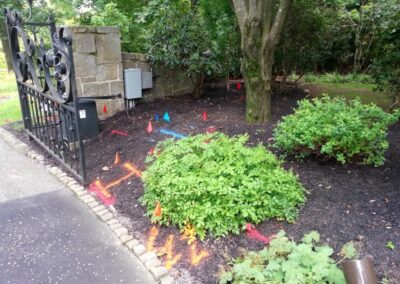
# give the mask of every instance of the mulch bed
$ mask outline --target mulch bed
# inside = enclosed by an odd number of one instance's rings
[[[343,244],[351,240],[361,243],[364,250],[374,257],[374,262],[379,278],[387,277],[397,284],[400,280],[400,122],[391,127],[388,135],[390,147],[386,154],[387,159],[385,165],[378,168],[353,164],[343,165],[330,161],[306,160],[302,162],[286,159],[285,168],[294,170],[309,193],[296,223],[291,225],[284,221],[268,220],[256,226],[259,231],[268,236],[283,228],[290,237],[298,241],[310,230],[320,231],[322,242],[332,246],[337,253]],[[86,157],[90,180],[100,179],[105,184],[123,176],[127,173],[119,166],[113,166],[115,153],[119,152],[122,162],[130,162],[142,170],[146,169],[145,159],[148,152],[157,142],[170,137],[156,130],[164,127],[185,135],[205,133],[208,127],[214,126],[220,131],[230,135],[249,133],[249,145],[262,143],[269,148],[274,127],[281,117],[292,112],[298,100],[304,98],[305,94],[299,89],[293,88],[273,97],[273,118],[271,122],[260,125],[250,125],[245,122],[245,103],[242,91],[227,92],[221,86],[206,89],[206,96],[198,100],[189,96],[177,98],[167,98],[156,102],[137,105],[128,115],[121,113],[101,123],[101,135],[86,144]],[[157,227],[158,235],[154,237],[154,247],[161,247],[165,245],[169,236],[173,235],[172,257],[181,256],[171,270],[172,275],[183,283],[217,283],[221,269],[232,259],[247,250],[261,250],[264,244],[256,240],[248,238],[245,233],[237,236],[232,235],[225,238],[216,239],[208,237],[202,242],[197,243],[196,253],[201,249],[208,251],[209,256],[196,265],[190,263],[191,249],[175,227]],[[121,215],[122,219],[138,239],[147,245],[153,225],[149,218],[144,216],[146,211],[138,200],[143,192],[143,186],[139,178],[133,177],[110,189],[116,200],[114,206]],[[155,113],[161,117],[167,111],[172,119],[170,123],[154,120]],[[151,119],[155,130],[151,135],[146,132],[147,124]],[[111,134],[113,129],[128,132],[128,137]],[[396,244],[396,249],[392,250],[384,247],[389,240]],[[206,110],[208,118],[205,123],[202,119],[202,114]],[[105,166],[110,169],[105,171]]]

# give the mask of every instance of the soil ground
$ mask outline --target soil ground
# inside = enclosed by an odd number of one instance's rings
[[[256,226],[259,231],[268,236],[283,228],[290,237],[298,241],[310,230],[320,231],[322,242],[332,246],[337,253],[345,242],[353,240],[361,244],[364,251],[373,256],[376,270],[380,279],[385,278],[392,280],[391,284],[400,282],[400,139],[400,122],[390,128],[388,135],[390,147],[386,154],[386,164],[379,168],[354,164],[343,165],[330,161],[306,160],[301,162],[286,158],[285,168],[294,170],[309,193],[296,223],[292,224],[282,221],[268,220]],[[91,180],[100,179],[104,184],[124,176],[124,171],[118,166],[113,165],[115,153],[119,152],[122,161],[129,161],[142,170],[146,169],[145,159],[148,152],[156,143],[170,137],[159,132],[158,129],[164,127],[185,135],[207,132],[207,127],[214,126],[220,131],[230,135],[249,133],[249,145],[261,143],[270,148],[273,129],[282,116],[291,113],[299,100],[306,96],[302,90],[294,88],[272,98],[273,117],[271,122],[258,125],[250,125],[245,122],[245,103],[243,90],[227,92],[220,85],[207,89],[205,98],[197,99],[187,96],[176,98],[167,98],[156,102],[137,105],[128,115],[121,113],[101,123],[101,134],[86,144],[87,166]],[[173,235],[172,257],[181,254],[181,258],[171,269],[172,275],[183,283],[217,283],[220,272],[230,260],[247,250],[259,250],[263,248],[263,244],[247,237],[245,233],[218,239],[207,237],[204,241],[197,244],[197,250],[202,248],[208,252],[209,256],[197,265],[190,264],[190,248],[185,241],[180,240],[180,234],[176,227],[156,227],[160,230],[156,237],[153,230],[154,247],[164,246],[169,235]],[[116,198],[115,207],[132,230],[133,234],[143,242],[149,244],[152,226],[149,218],[144,216],[146,212],[138,200],[143,192],[143,186],[139,178],[129,178],[110,190]],[[171,122],[155,121],[154,117],[157,113],[161,117],[167,111],[171,118]],[[154,131],[151,135],[145,131],[149,120],[152,120]],[[113,129],[128,132],[128,137],[111,134]],[[395,249],[386,248],[387,241],[391,241],[396,245]],[[207,112],[208,118],[206,122],[202,121],[203,110]]]

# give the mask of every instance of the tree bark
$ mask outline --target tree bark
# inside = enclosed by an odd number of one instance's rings
[[[5,22],[2,21],[0,25],[0,29],[1,47],[1,51],[3,52],[5,59],[7,67],[8,72],[9,72],[13,71],[13,67],[12,63],[11,52],[9,46],[8,38],[7,33],[6,26]]]
[[[246,118],[249,123],[261,123],[271,120],[272,71],[274,60],[275,49],[278,43],[282,33],[284,23],[293,0],[279,0],[279,6],[273,18],[273,11],[277,0],[232,0],[232,4],[237,18],[241,34],[241,47],[243,56],[242,63],[242,72],[244,77],[246,88]]]

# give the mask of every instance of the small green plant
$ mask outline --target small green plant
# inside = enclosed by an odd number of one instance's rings
[[[341,260],[348,259],[354,260],[358,258],[359,254],[359,247],[358,249],[353,241],[351,241],[344,244],[339,254],[339,255],[343,257],[343,259]]]
[[[395,249],[395,245],[392,241],[388,241],[386,245],[386,249],[387,248],[391,250],[394,250]]]
[[[303,158],[311,155],[322,156],[335,159],[343,164],[352,161],[359,162],[363,164],[378,166],[384,164],[384,153],[389,145],[386,136],[388,127],[399,119],[399,113],[390,114],[385,112],[374,104],[364,105],[358,99],[347,102],[344,98],[331,98],[325,96],[311,100],[302,100],[294,113],[283,118],[274,131],[275,147],[279,148],[286,154],[293,154],[298,158]]]
[[[328,246],[324,246],[318,245],[320,238],[318,232],[313,231],[303,237],[302,242],[298,244],[290,240],[285,236],[285,232],[281,231],[277,235],[270,243],[268,247],[259,252],[250,252],[242,258],[237,259],[230,271],[222,275],[220,284],[235,283],[304,283],[323,284],[327,283],[336,284],[345,284],[346,282],[343,273],[337,266],[334,259],[330,257],[334,250]]]
[[[145,191],[141,200],[148,210],[148,214],[155,221],[165,225],[176,224],[182,231],[188,224],[194,228],[199,238],[204,238],[208,231],[215,236],[225,236],[230,232],[238,234],[244,227],[246,223],[258,223],[268,218],[276,218],[294,221],[298,213],[297,206],[305,202],[304,189],[292,172],[283,169],[279,160],[261,145],[254,147],[245,146],[249,136],[244,135],[231,138],[221,133],[197,135],[176,141],[171,139],[159,143],[154,151],[154,155],[149,155],[147,161],[152,163],[143,174]],[[156,216],[152,214],[159,201],[162,209],[162,216]]]

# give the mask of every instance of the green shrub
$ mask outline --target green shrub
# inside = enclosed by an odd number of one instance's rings
[[[330,72],[332,73],[327,73],[319,75],[317,75],[312,73],[308,73],[304,74],[303,78],[302,78],[305,83],[327,83],[338,84],[353,83],[368,84],[373,83],[372,79],[369,75],[360,73],[355,73],[341,74],[337,72]]]
[[[271,241],[268,247],[259,252],[250,252],[243,258],[237,259],[234,264],[232,270],[222,275],[220,284],[233,283],[289,283],[338,284],[346,283],[343,273],[337,266],[331,257],[333,250],[328,246],[318,246],[319,238],[319,234],[313,231],[303,236],[302,243],[298,244],[288,239],[283,231],[277,234],[276,238]]]
[[[297,158],[303,158],[310,155],[321,155],[329,158],[333,158],[342,163],[346,163],[352,161],[378,166],[384,164],[384,152],[389,146],[386,136],[387,130],[389,125],[395,123],[398,119],[400,113],[389,114],[385,112],[380,108],[373,104],[367,105],[362,105],[359,99],[347,102],[342,98],[330,98],[325,96],[320,99],[316,98],[311,101],[305,100],[300,101],[298,107],[294,113],[283,118],[274,131],[275,146],[287,154],[295,154]]]
[[[304,82],[309,83],[314,83],[318,81],[318,76],[312,73],[308,73],[304,75],[303,78]]]
[[[245,147],[248,136],[244,135],[231,138],[221,133],[197,135],[177,141],[170,139],[158,144],[153,155],[149,156],[147,160],[153,162],[143,174],[145,191],[141,200],[148,210],[148,214],[153,220],[163,224],[176,224],[182,230],[188,225],[194,227],[198,236],[203,239],[208,231],[215,236],[224,236],[231,232],[238,234],[247,222],[258,223],[268,218],[276,218],[294,221],[298,213],[297,205],[302,204],[305,200],[303,187],[292,172],[284,170],[281,166],[281,162],[261,145],[254,147]],[[162,208],[162,217],[151,216],[158,201]]]

